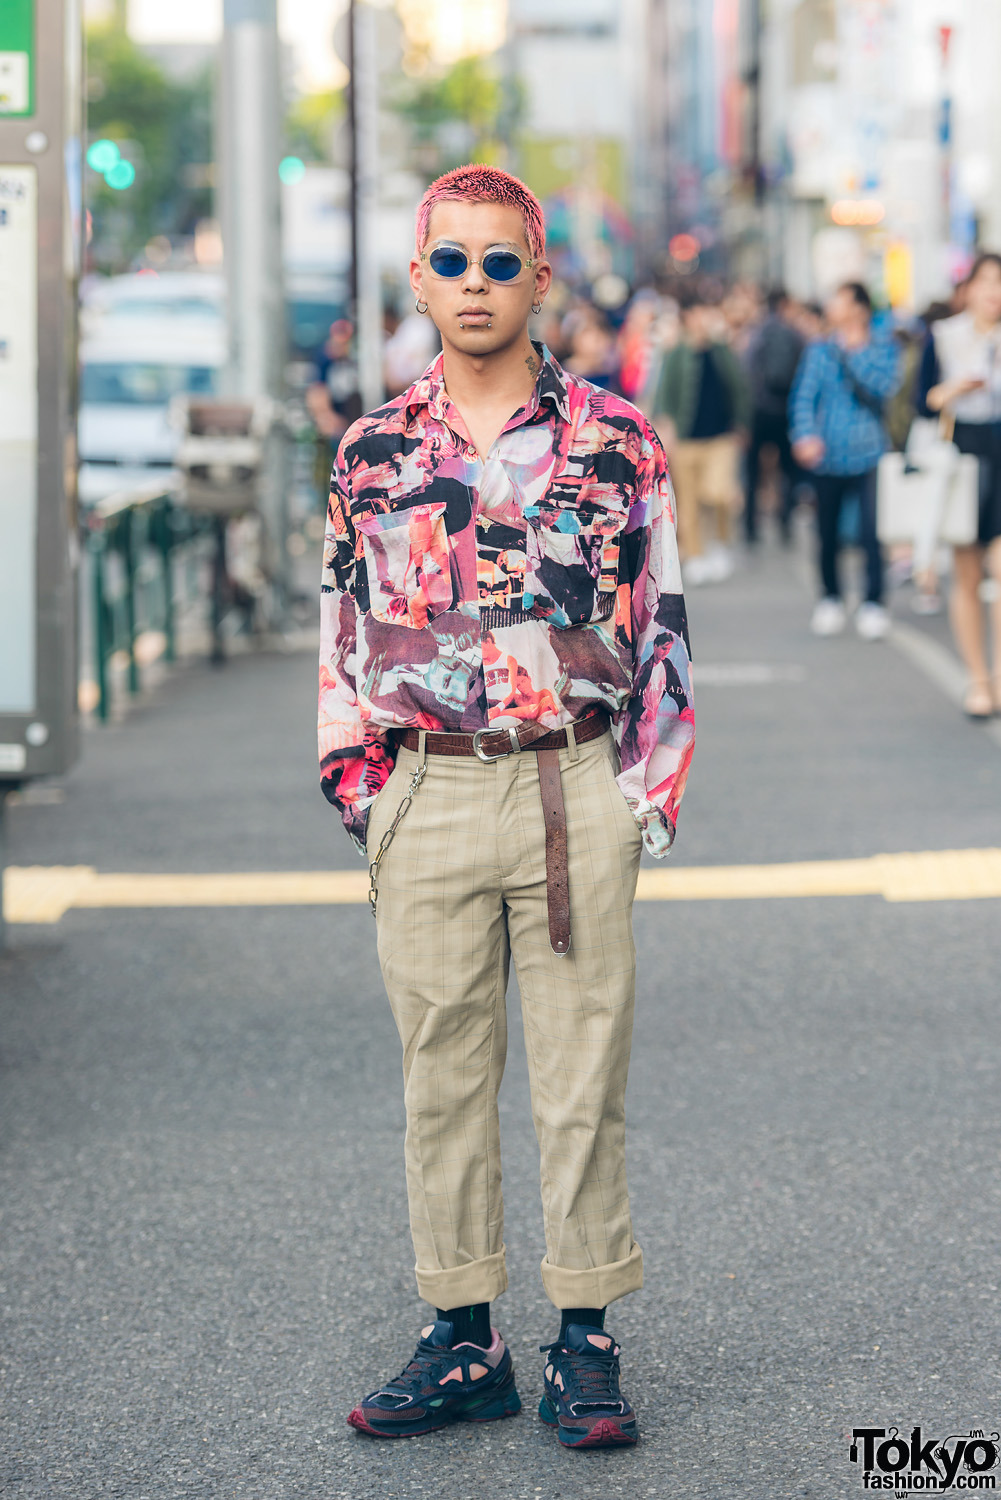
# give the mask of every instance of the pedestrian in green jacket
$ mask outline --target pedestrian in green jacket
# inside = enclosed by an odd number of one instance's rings
[[[730,542],[733,515],[741,501],[739,470],[740,448],[751,416],[749,385],[737,357],[717,333],[719,312],[701,294],[693,293],[682,308],[682,340],[665,355],[655,393],[652,415],[668,449],[677,501],[679,547],[685,563],[686,581],[694,585],[725,580],[733,571]],[[703,536],[704,511],[708,513],[708,530],[714,537],[707,550]]]

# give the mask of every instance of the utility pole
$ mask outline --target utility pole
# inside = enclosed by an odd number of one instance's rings
[[[347,95],[349,139],[349,193],[351,252],[349,279],[349,311],[357,332],[359,251],[361,241],[359,191],[359,168],[357,50],[356,40],[357,0],[349,0],[347,19],[347,65],[349,72]]]
[[[348,18],[351,242],[351,292],[361,403],[364,411],[379,406],[384,398],[382,359],[382,300],[377,231],[378,189],[378,76],[376,15],[366,0],[349,0]]]
[[[279,48],[275,0],[224,0],[221,95],[218,123],[217,172],[223,238],[229,332],[228,395],[246,400],[281,394],[283,376],[284,317],[281,255],[279,166],[281,130]]]

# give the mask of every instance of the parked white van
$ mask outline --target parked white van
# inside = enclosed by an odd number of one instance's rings
[[[168,422],[168,405],[175,395],[211,396],[218,393],[221,371],[226,359],[225,325],[218,319],[171,317],[145,318],[140,316],[104,319],[82,343],[78,435],[80,465],[79,492],[82,504],[95,503],[113,492],[163,478],[165,485],[176,483],[179,476],[173,465],[179,434]]]

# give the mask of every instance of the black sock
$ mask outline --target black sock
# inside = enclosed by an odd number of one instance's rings
[[[437,1319],[451,1321],[454,1329],[454,1344],[469,1342],[480,1348],[489,1348],[493,1337],[490,1322],[490,1302],[468,1305],[448,1310],[436,1309]]]
[[[578,1324],[590,1327],[603,1328],[606,1308],[571,1308],[561,1310],[561,1324],[559,1338],[560,1343],[565,1341],[568,1325],[573,1324]]]

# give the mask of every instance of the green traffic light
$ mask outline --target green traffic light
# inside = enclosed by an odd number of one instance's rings
[[[279,176],[282,183],[286,185],[293,185],[301,181],[305,175],[306,171],[305,163],[299,158],[295,156],[287,156],[279,163]]]
[[[106,173],[113,169],[120,159],[120,151],[118,146],[114,141],[107,139],[100,139],[92,143],[87,151],[86,158],[88,165],[97,172]]]
[[[119,159],[104,173],[106,182],[112,189],[123,190],[131,186],[135,179],[136,174],[134,166],[129,162],[123,159]]]

